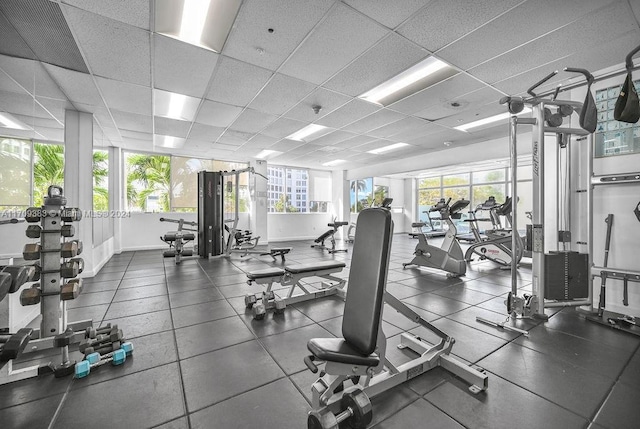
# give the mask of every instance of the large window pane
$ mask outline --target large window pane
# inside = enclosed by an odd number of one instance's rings
[[[481,204],[487,200],[491,196],[495,197],[495,199],[498,204],[502,204],[505,200],[505,184],[482,185],[474,186],[472,188],[473,195],[473,199],[471,203],[471,208],[475,208],[477,205]]]
[[[474,184],[484,183],[501,182],[505,182],[505,168],[493,170],[475,172],[472,173],[472,179]]]
[[[470,173],[462,173],[460,174],[447,175],[442,177],[442,182],[443,186],[454,186],[468,184],[470,183]]]
[[[526,225],[532,222],[528,217],[526,213],[531,213],[533,209],[533,182],[529,180],[530,181],[518,181],[518,195],[517,212],[518,216],[517,221],[517,229],[522,231],[526,230]]]
[[[439,175],[438,177],[424,178],[419,180],[418,185],[419,188],[431,188],[438,187],[438,189],[441,185],[441,178]]]
[[[171,158],[171,173],[172,211],[188,212],[189,211],[195,212],[197,210],[198,188],[198,183],[197,174],[199,171],[206,170],[210,171],[214,169],[214,162],[211,160],[173,156]]]
[[[27,141],[5,138],[0,138],[0,207],[5,209],[24,206],[29,206],[31,203],[31,142]]]
[[[43,199],[47,192],[48,186],[53,185],[64,186],[64,149],[63,145],[34,143],[33,190],[33,205],[38,206],[43,205]]]
[[[441,197],[441,193],[440,188],[435,189],[423,189],[419,190],[418,197],[418,208],[419,214],[418,218],[422,221],[427,221],[428,216],[426,212],[433,206],[437,204],[437,203]],[[435,215],[436,218],[440,215]]]
[[[351,213],[357,213],[367,207],[370,207],[373,201],[373,178],[362,179],[354,180],[350,182],[350,209]]]
[[[171,164],[169,156],[157,155],[151,155],[136,153],[125,153],[125,165],[126,179],[125,184],[126,188],[125,192],[128,209],[132,211],[159,212],[166,212],[170,211],[170,200],[169,196],[171,180]]]
[[[443,197],[446,199],[452,198],[450,204],[460,199],[464,199],[469,200],[470,196],[470,190],[468,186],[462,186],[464,187],[459,187],[443,188]]]
[[[304,213],[309,211],[308,204],[309,175],[307,169],[296,169],[281,167],[274,167],[270,166],[268,169],[268,190],[269,212],[290,213]],[[315,209],[319,210],[323,207],[316,205]]]
[[[381,206],[385,198],[389,197],[389,187],[385,186],[375,186],[374,195],[374,203],[377,207]]]
[[[249,186],[250,174],[247,172],[239,175],[239,183],[238,190],[239,194],[238,209],[239,213],[244,213],[250,211],[250,203]],[[226,214],[233,213],[235,212],[235,202],[236,198],[235,191],[235,175],[233,175],[224,177],[225,195],[224,210]],[[246,163],[215,160],[212,163],[212,171],[225,171],[230,172],[234,170],[242,170],[248,168],[248,164]]]
[[[109,186],[108,182],[109,164],[108,152],[101,150],[94,150],[93,155],[93,210],[98,211],[107,211],[109,208],[109,194],[108,190]]]

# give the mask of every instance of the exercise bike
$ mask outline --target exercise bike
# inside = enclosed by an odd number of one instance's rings
[[[462,199],[455,202],[450,206],[451,197],[446,201],[443,199],[429,210],[433,212],[439,212],[442,220],[448,225],[448,229],[441,247],[438,247],[428,244],[426,235],[422,234],[417,234],[418,243],[414,251],[414,257],[411,262],[402,264],[404,268],[410,265],[420,266],[441,269],[448,272],[448,277],[456,277],[465,275],[466,271],[466,261],[459,243],[456,239],[457,229],[454,223],[451,219],[460,219],[462,210],[469,205],[470,201]]]
[[[507,269],[511,267],[511,261],[514,253],[511,248],[512,239],[511,235],[513,231],[511,214],[512,210],[512,198],[507,196],[504,203],[490,208],[490,219],[482,219],[478,219],[475,215],[465,221],[470,223],[475,242],[465,251],[465,260],[468,262],[472,261],[473,255],[477,255],[480,260],[489,260],[504,266],[500,268]],[[523,256],[524,245],[522,239],[517,231],[515,231],[516,235],[517,246],[515,256],[517,263],[519,263]],[[485,221],[490,220],[494,226],[494,229],[485,231],[486,238],[481,237],[478,225],[478,221]],[[505,217],[511,229],[502,228],[500,220],[501,215]],[[479,206],[481,211],[484,203]]]

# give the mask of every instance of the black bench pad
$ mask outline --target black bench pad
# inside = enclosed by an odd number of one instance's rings
[[[308,341],[307,348],[316,357],[322,360],[347,364],[362,365],[371,367],[378,365],[380,361],[379,356],[374,354],[370,355],[363,355],[354,349],[342,338],[315,338]]]
[[[280,268],[267,268],[269,269],[258,270],[250,272],[246,274],[249,279],[252,280],[271,277],[280,276],[284,275],[285,271]]]
[[[272,254],[276,255],[281,254],[285,254],[290,253],[290,252],[292,249],[292,247],[283,247],[281,248],[271,248],[269,254]]]
[[[343,268],[347,265],[343,262],[326,261],[324,262],[304,264],[290,265],[285,266],[286,271],[295,274],[325,270],[337,268]]]
[[[181,232],[178,231],[174,232],[170,232],[166,233],[163,237],[164,241],[174,241],[179,238],[181,238],[184,240],[194,240],[195,238],[195,234],[190,232]]]

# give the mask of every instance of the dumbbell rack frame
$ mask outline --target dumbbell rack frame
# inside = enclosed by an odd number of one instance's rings
[[[92,320],[85,320],[68,324],[66,302],[60,299],[60,292],[63,282],[60,271],[62,257],[61,250],[63,242],[61,235],[44,231],[60,230],[63,225],[63,215],[66,210],[77,210],[63,207],[64,200],[61,196],[59,200],[45,197],[44,205],[40,209],[34,208],[28,210],[40,210],[41,226],[43,232],[40,237],[41,242],[40,259],[41,268],[40,281],[41,294],[40,303],[41,308],[40,323],[40,329],[34,329],[30,340],[22,355],[33,353],[55,348],[55,336],[63,333],[68,329],[74,331],[69,344],[79,343],[84,337],[86,328],[93,325]],[[0,371],[0,385],[54,372],[54,367],[51,363],[47,365],[37,365],[14,370],[11,360]],[[68,347],[62,347],[62,363],[69,361]]]

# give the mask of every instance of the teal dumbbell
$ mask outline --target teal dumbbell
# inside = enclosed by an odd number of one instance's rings
[[[95,368],[110,363],[115,366],[123,364],[126,360],[126,357],[133,352],[133,346],[131,342],[126,342],[118,349],[112,352],[102,356],[98,353],[92,353],[87,355],[86,359],[76,364],[75,371],[75,378],[83,378],[89,375],[92,368]]]

